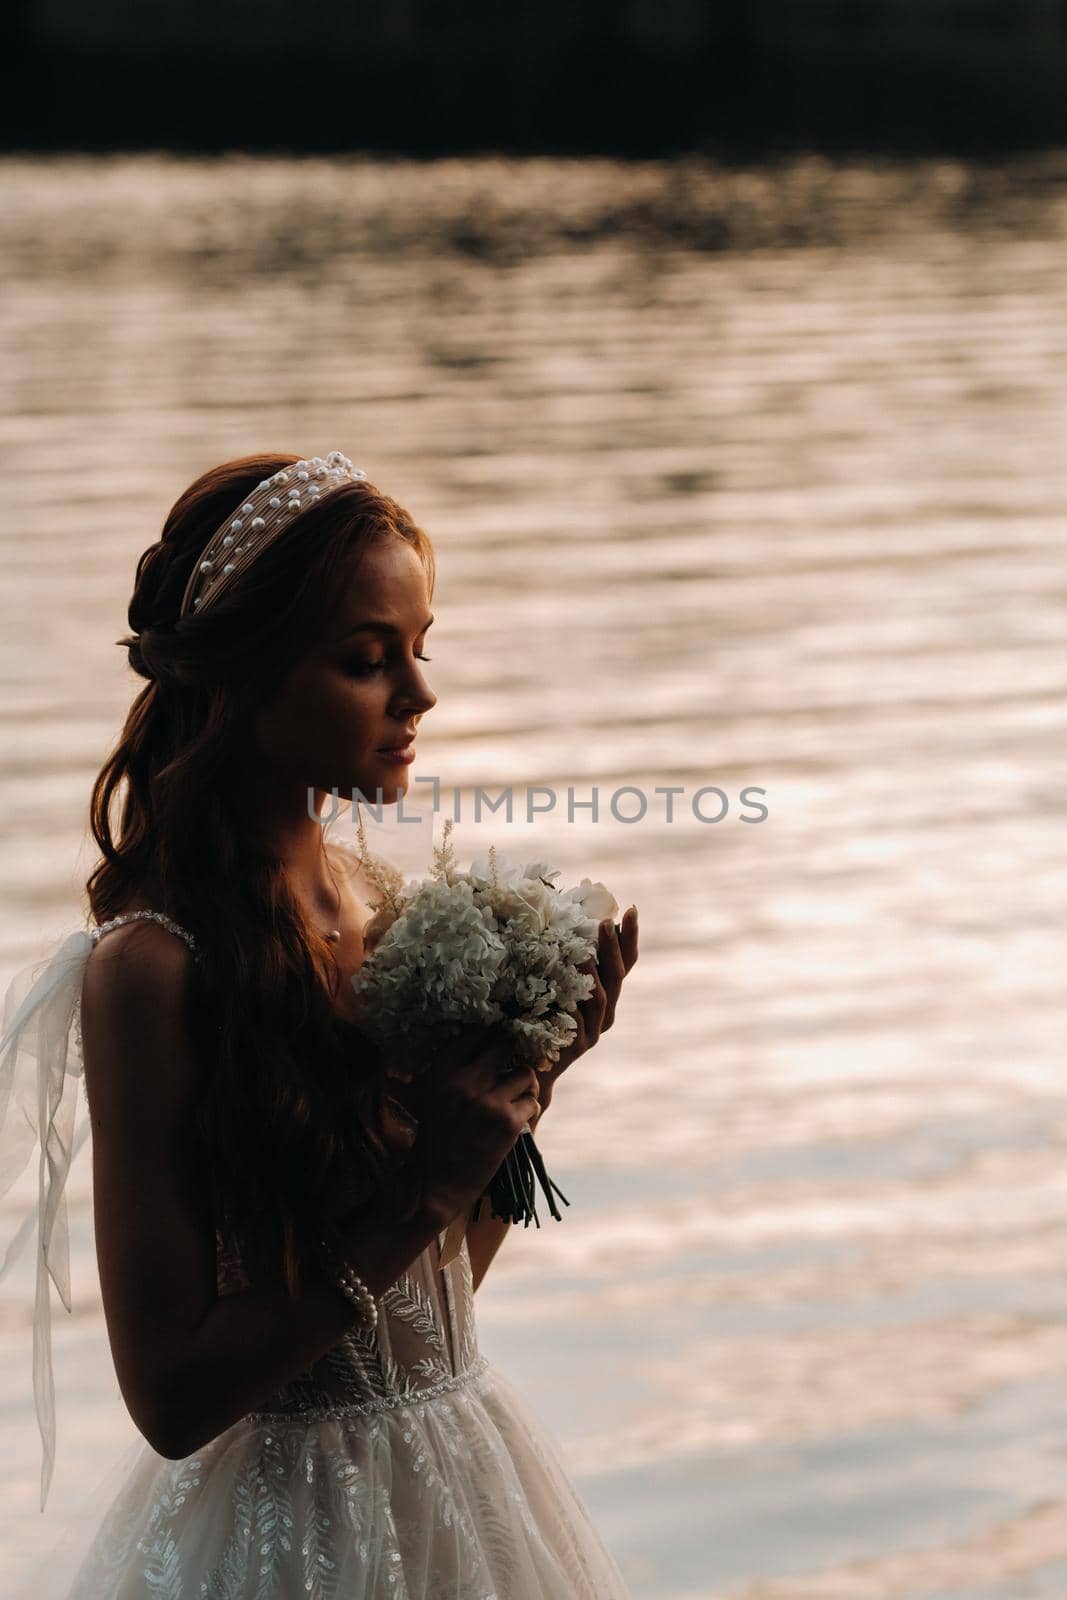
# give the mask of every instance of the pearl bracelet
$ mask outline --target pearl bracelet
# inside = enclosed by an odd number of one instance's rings
[[[378,1309],[376,1301],[367,1286],[348,1263],[344,1263],[339,1272],[334,1270],[331,1274],[337,1287],[357,1309],[359,1313],[357,1321],[371,1329],[376,1327],[378,1319]],[[320,1246],[329,1258],[330,1253],[325,1241],[320,1240]]]

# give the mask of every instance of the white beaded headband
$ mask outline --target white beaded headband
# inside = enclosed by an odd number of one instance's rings
[[[208,542],[192,569],[180,606],[179,617],[206,609],[285,529],[303,511],[322,500],[349,481],[366,480],[366,472],[354,466],[347,456],[336,450],[325,456],[302,460],[261,481],[230,518],[225,521]]]

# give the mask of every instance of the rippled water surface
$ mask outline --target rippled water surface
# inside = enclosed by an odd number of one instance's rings
[[[572,162],[180,162],[149,158],[0,163],[2,523],[0,957],[6,977],[78,923],[91,852],[83,834],[88,790],[137,684],[117,649],[136,560],[182,487],[209,464],[250,449],[345,450],[427,527],[439,553],[429,714],[414,772],[460,794],[459,851],[530,850],[640,906],[643,950],[612,1033],[562,1081],[539,1140],[571,1208],[505,1244],[477,1298],[481,1342],[555,1428],[596,1518],[641,1600],[1043,1600],[1067,1592],[1067,1147],[1064,868],[1067,419],[1066,164],[839,168],[806,161],[771,173]],[[50,1513],[129,1423],[107,1382],[104,1322],[93,1293],[86,1171],[71,1175],[75,1316],[56,1310],[61,1455]],[[39,1539],[25,1274],[1,1301],[3,1452],[0,1527],[13,1571]],[[560,803],[531,826],[471,818],[472,791],[553,787]],[[423,824],[375,835],[413,873],[429,860],[429,786],[414,785]],[[612,818],[610,796],[627,785],[649,798],[640,822]],[[698,821],[690,800],[705,785],[726,796],[720,822]],[[566,817],[567,787],[601,809]]]

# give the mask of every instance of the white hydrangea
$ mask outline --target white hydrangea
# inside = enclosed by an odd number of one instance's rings
[[[593,991],[593,977],[577,969],[595,953],[599,920],[617,914],[618,904],[603,884],[584,879],[579,886],[562,892],[554,885],[561,872],[541,860],[519,865],[499,856],[493,847],[464,873],[457,868],[450,841],[450,818],[429,879],[409,882],[377,911],[364,932],[366,959],[352,980],[366,1030],[388,1046],[397,1070],[416,1071],[430,1062],[443,1039],[471,1024],[500,1025],[515,1038],[516,1059],[541,1067],[555,1060],[576,1034],[576,1005]]]

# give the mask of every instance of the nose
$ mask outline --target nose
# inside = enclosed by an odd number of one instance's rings
[[[421,670],[416,667],[403,703],[414,715],[420,715],[431,709],[437,702],[437,697],[430,687]]]
[[[418,716],[433,708],[437,701],[437,696],[425,685],[420,693],[414,693],[409,697],[408,704],[411,710]]]

